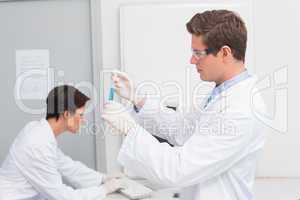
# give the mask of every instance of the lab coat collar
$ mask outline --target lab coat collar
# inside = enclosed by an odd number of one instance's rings
[[[252,76],[248,73],[247,69],[244,70],[246,71],[244,71],[239,74],[228,80],[227,80],[218,86],[217,86],[214,88],[210,97],[213,99],[217,96],[221,94],[223,92],[235,85]]]
[[[45,134],[48,136],[51,141],[51,142],[55,142],[57,145],[57,141],[54,133],[49,123],[46,119],[42,118],[40,121],[41,125],[45,130]]]
[[[234,82],[232,83],[234,84],[230,84],[230,87],[228,87],[215,93],[213,97],[204,105],[204,109],[207,110],[209,106],[210,107],[222,97],[224,98],[225,97],[229,95],[234,91],[234,92],[238,92],[235,90],[239,90],[238,88],[242,89],[241,90],[241,92],[245,92],[245,85],[249,84],[249,82],[256,82],[257,80],[257,76],[255,75],[248,75],[248,73],[243,73],[241,77],[240,75],[238,78],[238,81]],[[252,85],[251,83],[250,85]]]

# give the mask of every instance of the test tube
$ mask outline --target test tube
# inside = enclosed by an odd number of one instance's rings
[[[114,93],[115,93],[113,81],[111,79],[110,83],[110,87],[108,99],[109,101],[113,101],[114,99]],[[112,73],[112,77],[114,74],[115,73]]]
[[[115,93],[113,86],[111,86],[109,93],[108,101],[109,99],[109,101],[113,101],[114,99],[114,91]]]

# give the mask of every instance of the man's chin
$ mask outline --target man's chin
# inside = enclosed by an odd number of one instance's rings
[[[201,81],[210,82],[215,82],[213,81],[202,75],[202,77],[200,74],[200,79]]]
[[[202,81],[206,81],[205,76],[201,73],[199,73],[199,76]]]

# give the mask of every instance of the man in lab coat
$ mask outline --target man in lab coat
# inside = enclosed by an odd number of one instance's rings
[[[38,200],[42,199],[55,200],[97,200],[104,199],[107,194],[115,191],[123,187],[121,181],[116,177],[110,176],[94,171],[78,161],[74,161],[63,153],[58,147],[56,137],[67,131],[75,133],[79,130],[81,122],[84,118],[85,105],[89,98],[77,89],[71,86],[63,85],[54,88],[49,94],[47,98],[47,112],[46,119],[31,122],[26,125],[15,139],[11,147],[7,156],[0,169],[0,194],[1,200],[25,200],[33,199]],[[63,183],[64,179],[70,186]]]
[[[249,74],[245,66],[245,57],[247,38],[247,31],[244,23],[240,17],[232,11],[224,10],[214,10],[195,14],[187,24],[187,29],[191,36],[192,55],[190,61],[196,68],[202,80],[216,83],[216,85],[211,94],[198,109],[190,113],[173,112],[159,107],[159,103],[151,98],[135,98],[134,89],[127,76],[121,73],[113,76],[117,94],[123,98],[128,100],[134,104],[135,116],[130,115],[122,105],[114,102],[105,105],[102,117],[115,129],[126,136],[119,153],[118,160],[125,167],[136,174],[164,187],[182,187],[181,199],[188,200],[252,200],[256,166],[259,155],[264,145],[265,137],[263,127],[252,112],[252,106],[264,113],[265,107],[263,100],[255,87],[256,77]],[[152,135],[161,136],[176,147],[172,147],[166,143],[159,143]],[[152,126],[145,126],[149,121]]]

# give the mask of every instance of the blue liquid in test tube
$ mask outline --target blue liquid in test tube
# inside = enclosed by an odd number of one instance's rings
[[[113,101],[114,97],[114,88],[111,87],[109,92],[109,96],[108,100],[111,101]]]

